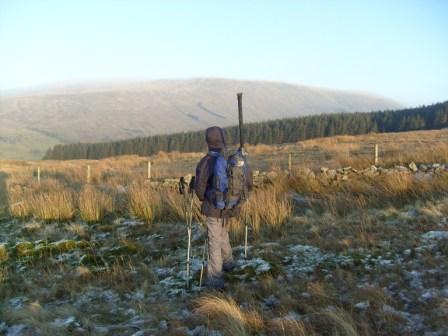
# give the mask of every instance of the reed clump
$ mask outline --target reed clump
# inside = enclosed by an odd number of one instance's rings
[[[243,336],[255,334],[263,329],[264,325],[263,319],[255,310],[243,311],[232,297],[224,295],[205,295],[195,300],[196,307],[195,312],[201,315],[207,316],[214,327],[218,328],[224,335]]]
[[[28,201],[31,208],[31,212],[35,218],[47,221],[55,220],[58,221],[64,221],[72,219],[75,213],[75,209],[72,192],[63,190],[65,191],[40,192],[31,196]]]
[[[159,193],[158,193],[149,186],[140,184],[133,184],[129,189],[128,195],[129,199],[129,210],[132,215],[149,225],[153,223],[161,211],[161,198]]]
[[[79,212],[81,219],[87,222],[99,222],[104,218],[105,214],[113,212],[114,210],[112,197],[102,192],[95,187],[91,185],[86,185],[81,191],[79,195]]]
[[[291,201],[288,197],[282,190],[283,186],[279,182],[278,184],[270,185],[266,187],[255,190],[242,207],[241,212],[240,221],[250,226],[255,234],[259,234],[263,229],[267,229],[271,231],[280,231],[283,225],[287,223],[292,214],[293,210]],[[236,223],[230,227],[231,229],[239,231],[232,234],[237,234],[241,233],[242,227],[241,223]]]

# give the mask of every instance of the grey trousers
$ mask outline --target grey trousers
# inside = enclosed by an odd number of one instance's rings
[[[206,221],[207,225],[208,245],[209,256],[207,272],[207,283],[212,286],[217,285],[222,281],[223,269],[230,268],[233,264],[232,250],[230,246],[227,219],[210,217],[206,217]]]

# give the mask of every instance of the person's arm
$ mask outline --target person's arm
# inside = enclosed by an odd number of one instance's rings
[[[205,194],[209,177],[208,174],[208,160],[205,158],[198,163],[196,170],[195,184],[194,188],[195,192],[200,201],[204,201],[205,197]]]

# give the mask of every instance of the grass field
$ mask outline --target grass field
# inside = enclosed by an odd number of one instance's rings
[[[198,288],[205,233],[197,199],[194,205],[192,279],[190,288],[185,287],[186,232],[183,197],[173,188],[157,188],[146,179],[147,160],[151,160],[153,180],[190,174],[203,153],[162,153],[150,158],[128,156],[94,161],[0,161],[0,334],[31,335],[400,335],[443,335],[447,333],[448,295],[448,165],[448,130],[335,137],[278,146],[251,146],[249,160],[255,170],[271,171],[269,182],[256,187],[245,207],[241,218],[232,221],[230,229],[237,269],[225,275],[228,286],[224,294]],[[336,179],[320,167],[350,169],[346,178]],[[250,224],[248,258],[243,258],[244,223]],[[379,144],[379,169],[372,169],[374,144]],[[418,168],[416,172],[406,168],[412,160]],[[292,169],[287,173],[289,152],[292,158]],[[86,183],[88,164],[91,168],[90,183]],[[40,167],[40,184],[37,180],[37,167]]]

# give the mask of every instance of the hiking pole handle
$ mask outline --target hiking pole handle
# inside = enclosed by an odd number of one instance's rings
[[[240,145],[240,149],[243,149],[244,145],[243,130],[243,120],[242,101],[242,97],[243,93],[237,93],[238,106],[239,124],[239,135]]]

